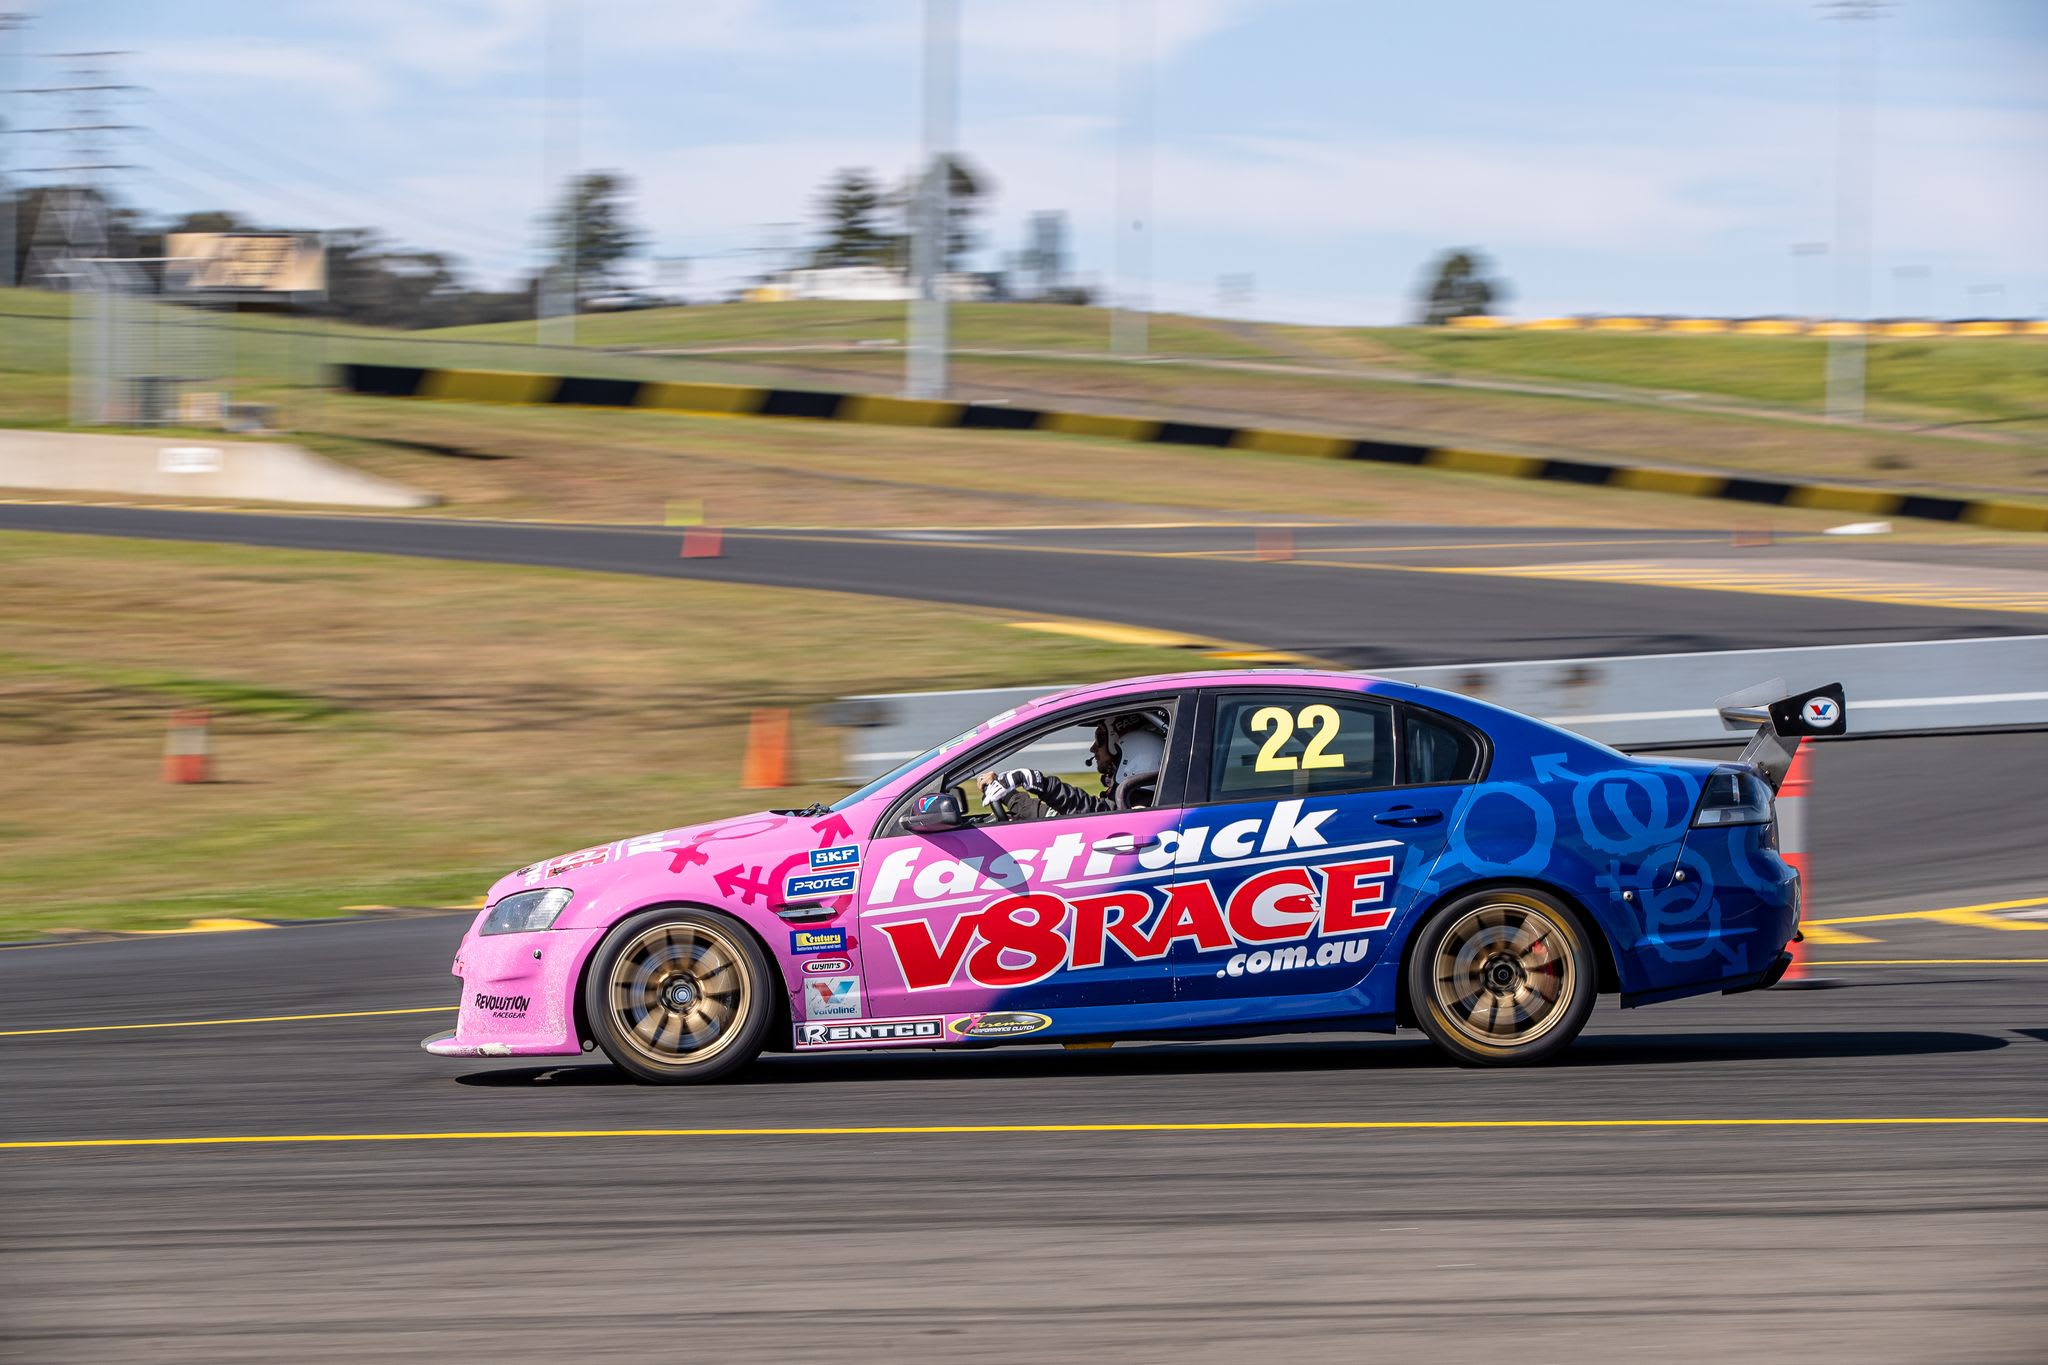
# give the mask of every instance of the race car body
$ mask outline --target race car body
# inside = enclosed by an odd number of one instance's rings
[[[619,840],[527,866],[494,885],[454,964],[464,988],[456,1028],[423,1044],[440,1055],[570,1055],[595,1047],[646,1080],[701,1080],[729,1073],[767,1046],[809,1051],[1419,1026],[1460,1061],[1536,1061],[1569,1043],[1602,991],[1628,1005],[1770,984],[1783,970],[1800,903],[1797,875],[1776,853],[1773,797],[1785,747],[1802,734],[1841,734],[1846,721],[1839,687],[1725,712],[1763,726],[1743,762],[1634,758],[1531,718],[1456,694],[1342,673],[1257,671],[1139,678],[1047,696],[929,751],[828,807],[755,815]],[[1073,771],[1082,750],[1101,758],[1135,716],[1165,740],[1156,771],[1120,777],[1091,810],[1069,816],[1007,796],[985,806],[992,774]]]

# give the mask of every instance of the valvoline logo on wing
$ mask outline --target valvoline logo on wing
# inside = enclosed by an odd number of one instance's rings
[[[792,954],[803,954],[844,951],[847,946],[847,931],[844,925],[827,927],[794,930],[790,937]]]
[[[1807,724],[1816,728],[1826,728],[1834,725],[1839,717],[1841,708],[1832,698],[1824,696],[1815,696],[1806,701],[1803,708],[1804,718]]]

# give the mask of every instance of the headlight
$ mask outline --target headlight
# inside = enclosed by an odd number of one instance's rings
[[[548,930],[573,898],[573,892],[565,888],[550,888],[512,894],[501,899],[488,913],[480,932],[485,935]]]

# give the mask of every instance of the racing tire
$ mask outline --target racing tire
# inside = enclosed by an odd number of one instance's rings
[[[1408,1000],[1418,1026],[1451,1058],[1468,1067],[1535,1064],[1555,1056],[1574,1040],[1590,1017],[1598,989],[1599,963],[1579,916],[1555,897],[1533,888],[1510,887],[1475,892],[1440,907],[1421,925],[1406,973]]]
[[[777,1012],[773,993],[781,988],[777,974],[753,935],[735,919],[716,911],[687,907],[670,907],[643,912],[617,924],[594,955],[583,982],[584,1015],[594,1040],[615,1065],[644,1082],[679,1084],[712,1082],[732,1075],[757,1057]]]

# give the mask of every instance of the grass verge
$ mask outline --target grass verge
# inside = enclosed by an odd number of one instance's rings
[[[534,858],[624,834],[838,795],[836,734],[804,718],[811,705],[853,692],[1062,682],[1203,665],[1199,654],[1020,632],[1001,614],[849,595],[348,555],[8,533],[0,536],[0,626],[14,647],[0,659],[0,728],[12,770],[0,800],[0,940],[56,929],[173,928],[200,916],[331,916],[350,904],[456,904],[480,894],[499,873]],[[747,713],[764,704],[796,708],[800,787],[766,795],[736,789]],[[212,707],[216,782],[175,787],[159,780],[167,712],[197,702]]]

